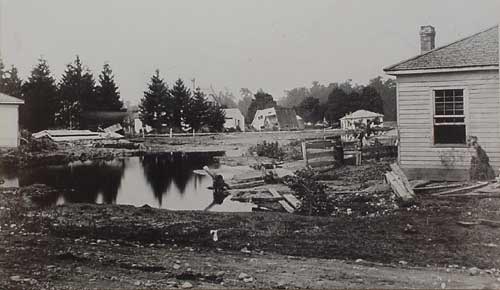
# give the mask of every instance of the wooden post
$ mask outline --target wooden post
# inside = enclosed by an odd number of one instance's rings
[[[192,136],[195,137],[195,129],[193,127]]]
[[[172,128],[170,128],[170,130],[169,137],[172,138],[173,136]]]
[[[308,166],[307,149],[307,147],[306,142],[301,142],[301,147],[302,151],[303,159],[305,162],[306,166]]]

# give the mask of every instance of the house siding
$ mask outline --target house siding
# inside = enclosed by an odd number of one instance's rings
[[[450,179],[463,179],[467,174],[467,170],[470,166],[470,153],[467,147],[440,147],[433,144],[433,90],[447,88],[463,88],[465,93],[466,135],[478,136],[478,142],[487,153],[490,159],[490,163],[497,172],[500,167],[500,102],[499,75],[498,71],[479,71],[475,72],[463,72],[397,76],[398,90],[398,123],[400,138],[399,160],[402,168],[415,178],[427,177],[426,174],[437,174],[450,175]],[[449,174],[453,171],[457,174]]]
[[[0,104],[0,147],[18,147],[18,133],[19,129],[18,124],[18,105],[8,104]]]

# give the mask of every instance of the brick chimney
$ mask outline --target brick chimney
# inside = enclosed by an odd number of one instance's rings
[[[429,26],[420,26],[420,31],[421,53],[424,53],[434,49],[435,47],[435,38],[436,32],[435,34],[435,29],[433,26],[427,25]]]

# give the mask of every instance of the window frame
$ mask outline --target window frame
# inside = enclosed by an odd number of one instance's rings
[[[467,139],[469,128],[470,128],[469,123],[470,120],[469,115],[468,105],[469,101],[469,95],[468,88],[464,86],[447,86],[445,87],[431,87],[429,93],[431,100],[431,113],[432,111],[431,120],[431,146],[438,148],[467,148],[467,143],[448,143],[436,143],[435,138],[435,132],[436,106],[436,97],[435,92],[441,90],[463,90],[463,115],[438,115],[443,118],[450,117],[464,117],[464,122],[458,122],[442,123],[442,125],[452,125],[465,124],[465,140]]]

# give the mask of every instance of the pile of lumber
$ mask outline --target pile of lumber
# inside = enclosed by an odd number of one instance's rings
[[[404,173],[401,169],[397,164],[390,164],[392,171],[386,173],[385,176],[386,181],[391,187],[393,191],[403,203],[408,203],[415,199],[415,193],[409,181]]]

